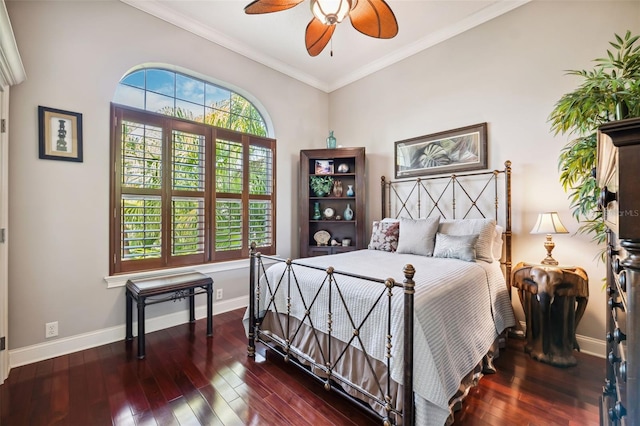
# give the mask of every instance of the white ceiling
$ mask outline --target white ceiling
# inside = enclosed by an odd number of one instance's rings
[[[243,9],[252,0],[120,0],[130,5],[290,76],[326,92],[330,92],[425,49],[523,5],[531,0],[386,0],[395,13],[399,27],[399,33],[395,38],[387,40],[375,39],[364,35],[355,30],[347,19],[337,26],[331,42],[319,56],[309,57],[304,44],[305,29],[312,16],[307,0],[293,8],[285,11],[259,15],[246,15]],[[329,54],[333,47],[333,57]]]

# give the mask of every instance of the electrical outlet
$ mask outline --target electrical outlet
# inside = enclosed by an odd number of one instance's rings
[[[223,298],[223,289],[217,289],[216,292],[216,300],[219,300]]]
[[[45,338],[48,338],[58,336],[58,322],[56,321],[54,322],[46,323],[45,326]]]

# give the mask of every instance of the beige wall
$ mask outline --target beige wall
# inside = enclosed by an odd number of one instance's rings
[[[593,67],[592,59],[604,56],[615,33],[624,34],[629,28],[636,33],[640,26],[640,2],[580,1],[557,2],[535,1],[519,8],[330,94],[330,122],[338,139],[367,147],[369,176],[369,219],[378,219],[378,203],[379,171],[393,177],[393,141],[400,140],[487,121],[489,136],[489,168],[501,168],[506,159],[513,162],[513,201],[514,263],[520,261],[538,262],[544,258],[543,235],[529,235],[539,212],[557,210],[571,234],[555,236],[554,257],[562,263],[583,266],[590,277],[590,300],[578,333],[602,342],[604,336],[605,302],[601,279],[605,276],[603,264],[595,259],[599,249],[585,235],[573,235],[579,226],[572,217],[567,197],[558,181],[557,160],[561,148],[570,138],[551,135],[547,118],[559,97],[577,87],[576,79],[564,75],[564,70]],[[523,318],[517,296],[514,304],[518,315]]]
[[[11,99],[10,171],[9,340],[11,350],[44,342],[44,323],[59,321],[60,337],[72,336],[124,324],[124,288],[107,289],[103,279],[108,273],[109,139],[109,104],[119,79],[134,66],[148,62],[172,64],[212,77],[241,89],[264,106],[274,127],[272,136],[277,139],[277,248],[282,256],[292,256],[291,247],[297,247],[297,200],[291,195],[297,192],[297,160],[300,148],[323,142],[328,128],[328,98],[326,94],[117,1],[80,2],[76,1],[7,1],[7,7],[27,75],[27,81],[12,88]],[[84,131],[84,163],[38,160],[37,105],[83,113]],[[222,273],[214,277],[216,288],[224,288],[225,299],[246,295],[248,283],[245,269]],[[177,309],[172,303],[151,306],[150,317]]]
[[[12,350],[44,343],[44,322],[59,321],[61,338],[122,326],[124,319],[124,296],[122,288],[108,290],[102,278],[108,274],[109,104],[118,80],[133,66],[151,62],[174,64],[243,89],[263,105],[270,116],[278,143],[278,170],[277,241],[279,254],[288,256],[297,254],[297,163],[299,148],[322,148],[327,129],[333,128],[340,144],[367,147],[369,183],[369,219],[378,218],[378,171],[393,176],[393,141],[485,121],[489,123],[489,166],[497,169],[507,158],[513,162],[514,260],[539,261],[543,256],[542,237],[528,234],[538,211],[558,210],[572,232],[578,225],[572,220],[566,195],[558,183],[556,157],[566,138],[551,136],[546,119],[556,100],[575,86],[575,81],[563,75],[563,70],[591,66],[590,60],[602,55],[614,33],[640,28],[640,2],[533,2],[333,93],[326,94],[114,0],[94,2],[7,1],[7,6],[28,79],[11,90],[10,176],[9,345]],[[37,105],[84,113],[84,162],[80,164],[37,159]],[[585,267],[591,278],[589,307],[578,333],[600,341],[604,332],[604,300],[600,278],[604,276],[604,268],[593,259],[598,250],[585,236],[557,235],[556,259]],[[224,288],[226,298],[246,295],[246,271],[240,270],[216,274],[216,286]],[[163,303],[150,309],[150,316],[165,314],[176,308]]]

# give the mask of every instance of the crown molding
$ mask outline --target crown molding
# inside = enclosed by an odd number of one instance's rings
[[[259,51],[224,34],[205,26],[193,19],[185,16],[166,6],[157,0],[121,0],[122,2],[203,38],[284,74],[320,90],[328,93],[328,84],[299,70],[260,52]]]
[[[4,0],[2,0],[0,7],[0,87],[15,85],[20,83],[26,79],[26,74],[20,57],[10,21]]]
[[[329,93],[422,51],[528,3],[533,0],[502,0],[487,7],[453,25],[446,27],[395,52],[364,66],[334,82],[322,81],[291,66],[266,55],[257,50],[226,35],[205,26],[191,18],[185,16],[166,6],[160,0],[120,0],[120,1],[230,50],[320,90]]]

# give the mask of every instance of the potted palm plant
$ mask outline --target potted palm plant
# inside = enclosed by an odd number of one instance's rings
[[[607,57],[595,59],[596,64],[593,70],[569,70],[566,74],[582,77],[582,84],[573,91],[562,96],[549,116],[552,131],[556,134],[567,134],[575,137],[563,147],[558,159],[558,165],[560,172],[560,181],[564,189],[569,195],[573,215],[581,225],[578,232],[593,234],[593,240],[600,244],[606,240],[605,227],[602,220],[602,214],[596,206],[600,190],[597,186],[594,170],[597,164],[597,130],[599,126],[608,121],[640,116],[640,44],[636,45],[639,36],[634,36],[628,30],[624,37],[615,34],[615,41],[611,41],[612,50],[607,50]]]

